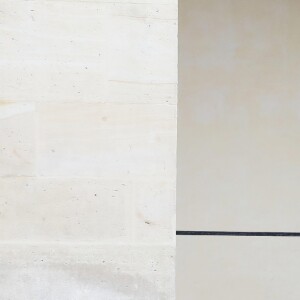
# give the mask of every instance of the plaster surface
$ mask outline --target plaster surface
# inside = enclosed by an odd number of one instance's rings
[[[264,0],[260,1],[226,0],[184,0],[180,2],[179,51],[179,79],[178,150],[178,178],[177,227],[181,230],[277,231],[300,231],[299,203],[300,146],[299,51],[299,1],[280,1]]]
[[[300,1],[282,0],[183,0],[179,2],[179,99],[178,124],[177,230],[224,231],[300,232],[299,203],[300,189],[299,181],[300,169],[300,87],[299,83],[300,41]],[[177,236],[176,261],[176,299],[181,300],[254,300],[295,300],[300,298],[300,290],[298,282],[300,262],[299,258],[300,242],[299,237],[281,237],[201,236]]]
[[[211,300],[227,299],[234,300],[242,299],[249,300],[255,299],[260,300],[270,299],[279,300],[289,299],[294,300],[299,299],[300,293],[299,285],[297,284],[300,273],[300,262],[299,258],[300,244],[300,240],[296,238],[261,237],[211,237],[179,236],[177,240],[176,263],[176,272],[177,290],[176,299],[182,299],[196,300],[200,299]]]

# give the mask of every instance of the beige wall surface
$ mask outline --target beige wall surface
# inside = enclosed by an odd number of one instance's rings
[[[0,0],[0,236],[0,300],[83,300],[174,299],[175,201],[176,106],[177,98],[177,0],[114,1],[44,0],[23,1]]]
[[[300,231],[300,184],[300,67],[300,1],[286,0],[182,0],[179,4],[179,90],[178,131],[178,175],[177,228],[183,230],[225,230]]]
[[[242,300],[287,300],[298,300],[300,297],[299,278],[300,274],[300,240],[296,238],[260,237],[208,237],[182,236],[177,238],[177,255],[178,257],[176,269],[177,290],[176,299],[181,300]]]
[[[177,230],[222,231],[300,231],[300,183],[300,17],[300,1],[288,0],[180,0],[179,5],[179,88],[178,135]],[[178,300],[287,300],[300,300],[300,289],[297,280],[300,276],[299,267],[300,240],[296,238],[269,237],[179,236],[177,240],[176,265],[176,294]]]

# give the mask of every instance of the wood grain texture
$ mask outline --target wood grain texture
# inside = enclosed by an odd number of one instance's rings
[[[175,223],[177,64],[177,0],[118,1],[46,0],[21,1],[0,0],[0,228],[0,299],[29,300],[101,299],[105,300],[152,299],[175,299],[174,277]]]

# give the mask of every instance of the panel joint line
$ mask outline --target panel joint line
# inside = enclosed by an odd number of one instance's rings
[[[201,236],[264,236],[283,237],[300,237],[300,232],[256,232],[230,231],[176,231],[176,235]]]

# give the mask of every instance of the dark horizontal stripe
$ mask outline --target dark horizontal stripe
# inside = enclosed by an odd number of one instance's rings
[[[289,237],[300,237],[300,232],[248,232],[228,231],[176,231],[176,235],[188,235],[192,236],[196,235],[203,236],[270,236]]]

